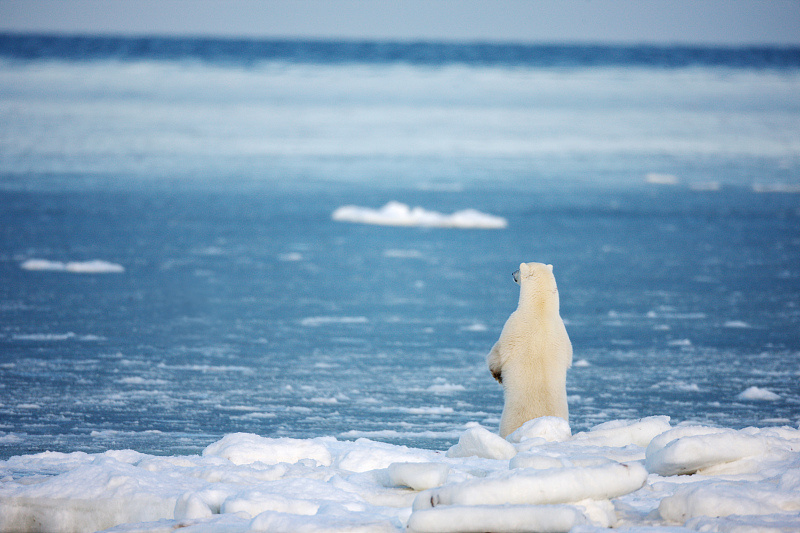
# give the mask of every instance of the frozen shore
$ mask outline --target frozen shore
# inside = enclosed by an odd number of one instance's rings
[[[786,427],[734,429],[687,425],[672,426],[664,416],[608,422],[573,436],[566,422],[556,418],[533,419],[505,440],[475,423],[466,428],[457,444],[448,450],[434,451],[387,444],[365,439],[344,442],[331,437],[308,439],[266,438],[251,434],[231,434],[208,446],[199,456],[152,456],[126,449],[98,454],[49,452],[10,458],[0,463],[0,531],[64,531],[165,532],[180,528],[188,533],[266,531],[276,532],[403,531],[417,532],[526,531],[595,531],[609,527],[626,527],[630,531],[669,526],[674,531],[797,531],[800,527],[800,429]]]

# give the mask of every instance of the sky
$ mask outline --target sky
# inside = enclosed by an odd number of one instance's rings
[[[260,38],[329,38],[408,41],[414,40],[513,42],[560,42],[737,45],[800,45],[800,0],[382,0],[0,0],[0,32],[37,32],[79,34],[166,35]]]

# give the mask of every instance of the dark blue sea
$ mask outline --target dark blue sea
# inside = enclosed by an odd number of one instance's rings
[[[518,290],[510,275],[524,260],[551,263],[560,288],[561,310],[576,354],[567,384],[573,433],[610,420],[669,414],[674,424],[693,421],[730,427],[800,424],[800,49],[511,45],[499,44],[259,41],[0,35],[0,458],[46,450],[94,452],[123,447],[154,454],[196,453],[225,434],[247,431],[266,436],[362,438],[440,449],[454,443],[471,421],[496,430],[502,408],[502,392],[485,367],[485,357],[517,302]],[[504,229],[363,224],[332,220],[335,209],[348,205],[377,209],[392,201],[447,215],[470,208],[508,221]]]

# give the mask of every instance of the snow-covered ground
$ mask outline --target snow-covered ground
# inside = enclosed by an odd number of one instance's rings
[[[96,454],[51,452],[13,457],[0,463],[0,531],[64,531],[165,532],[179,529],[186,532],[368,532],[597,531],[610,527],[639,531],[790,531],[800,531],[800,429],[787,427],[732,429],[693,425],[671,426],[668,416],[656,416],[642,419],[610,421],[573,436],[565,420],[547,417],[530,421],[505,440],[476,423],[465,430],[456,446],[440,451],[419,449],[362,439],[347,442],[330,437],[308,439],[268,438],[242,433],[230,434],[205,448],[202,455],[153,456],[126,449]]]

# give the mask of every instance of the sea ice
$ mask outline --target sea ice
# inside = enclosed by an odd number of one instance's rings
[[[20,265],[22,269],[32,271],[60,271],[74,273],[87,273],[91,274],[106,273],[121,273],[125,271],[124,267],[121,265],[102,260],[80,261],[63,262],[40,259],[30,259],[25,261]]]
[[[490,459],[508,460],[512,458],[517,452],[516,448],[510,442],[480,426],[476,426],[468,429],[459,439],[458,443],[450,448],[447,452],[447,457],[468,457],[475,456]]]
[[[780,399],[779,395],[771,391],[754,386],[747,389],[738,395],[737,394],[737,399],[744,400],[775,401]]]
[[[0,531],[92,531],[156,533],[179,529],[187,533],[302,532],[393,532],[426,533],[447,532],[594,531],[612,526],[631,530],[774,531],[800,531],[800,429],[787,427],[732,429],[697,426],[670,427],[667,417],[612,421],[571,437],[565,422],[549,418],[527,422],[510,442],[475,424],[463,433],[454,453],[411,448],[363,439],[344,441],[331,437],[307,439],[270,438],[235,432],[208,446],[202,455],[161,457],[125,450],[95,454],[46,452],[0,460]]]
[[[332,220],[376,225],[397,226],[412,226],[475,229],[502,229],[508,226],[505,218],[487,214],[473,209],[462,210],[449,215],[417,207],[411,208],[407,205],[396,201],[391,201],[379,209],[375,209],[350,205],[340,207],[333,212]]]

